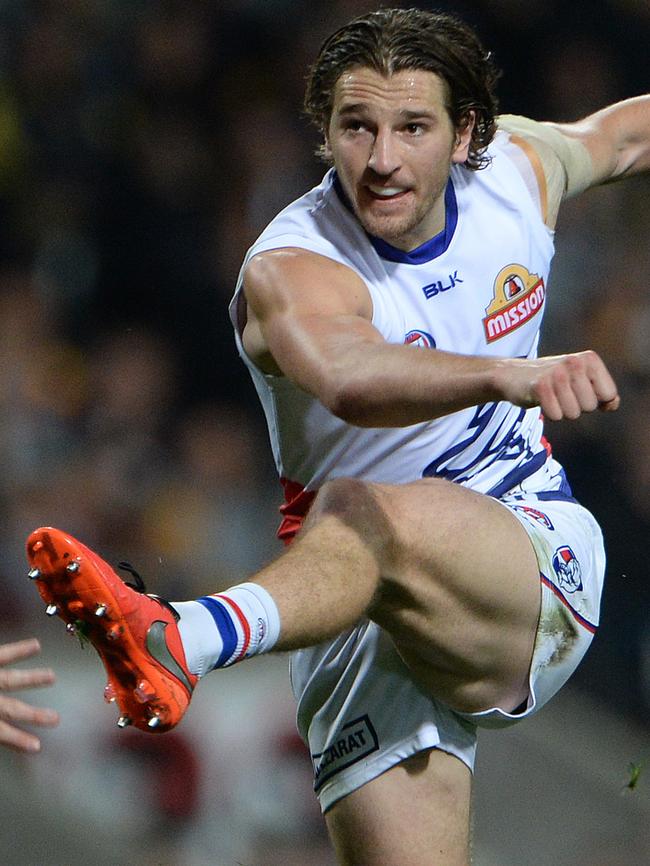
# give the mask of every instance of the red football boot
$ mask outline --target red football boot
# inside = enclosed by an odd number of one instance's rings
[[[34,531],[27,540],[27,555],[31,568],[28,576],[34,580],[50,615],[58,614],[67,624],[67,629],[90,641],[98,652],[108,675],[105,698],[109,702],[116,701],[121,713],[117,726],[125,727],[131,724],[144,731],[164,732],[178,724],[187,709],[197,678],[188,671],[177,623],[179,616],[169,604],[156,596],[145,594],[142,582],[136,574],[139,586],[126,585],[104,560],[71,536],[55,528],[45,527]]]

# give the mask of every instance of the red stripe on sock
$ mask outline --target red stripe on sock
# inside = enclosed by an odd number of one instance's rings
[[[228,604],[234,611],[242,627],[244,634],[244,642],[242,650],[235,661],[237,661],[244,656],[250,644],[251,633],[249,624],[240,607],[231,599],[227,595],[218,594],[214,596],[220,599]]]

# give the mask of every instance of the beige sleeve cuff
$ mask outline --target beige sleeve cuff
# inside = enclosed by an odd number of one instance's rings
[[[594,174],[593,165],[588,151],[584,144],[577,139],[568,137],[551,124],[544,123],[520,116],[510,115],[501,115],[498,119],[498,127],[509,134],[512,142],[522,147],[529,159],[540,186],[540,196],[546,224],[554,226],[561,201],[579,193],[592,185]]]

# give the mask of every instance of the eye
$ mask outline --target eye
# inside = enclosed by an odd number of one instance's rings
[[[354,133],[362,131],[365,127],[364,123],[360,119],[350,118],[344,122],[343,126],[344,130]]]
[[[404,128],[407,133],[411,136],[417,136],[422,134],[426,130],[423,124],[419,122],[411,122],[406,124]]]

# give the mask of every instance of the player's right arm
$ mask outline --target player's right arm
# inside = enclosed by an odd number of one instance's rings
[[[247,318],[242,337],[246,353],[266,373],[285,376],[346,422],[364,427],[400,427],[436,418],[467,407],[504,399],[525,407],[540,406],[549,419],[576,418],[584,411],[618,407],[616,387],[600,358],[592,352],[530,360],[469,356],[435,350],[419,351],[403,344],[388,343],[372,324],[372,302],[366,285],[352,269],[319,255],[301,249],[280,249],[257,254],[248,264],[244,278]]]

